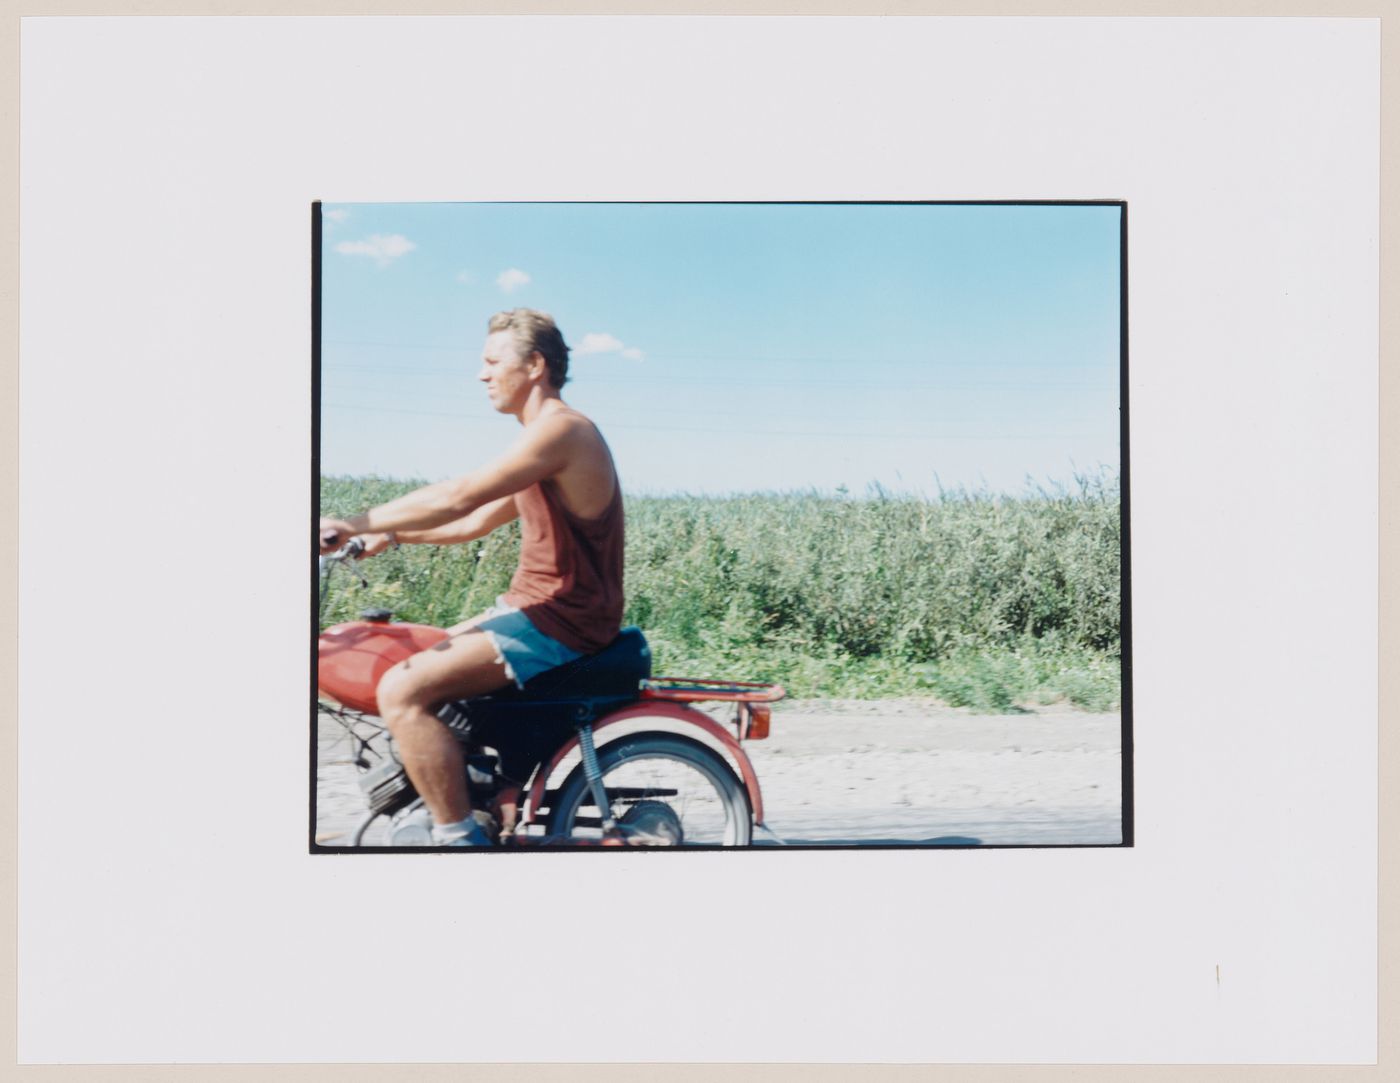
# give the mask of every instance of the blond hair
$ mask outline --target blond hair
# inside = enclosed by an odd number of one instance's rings
[[[552,316],[543,312],[527,308],[518,308],[500,312],[490,318],[488,325],[488,333],[511,330],[523,358],[537,351],[545,361],[550,382],[557,389],[563,387],[567,380],[569,349]]]

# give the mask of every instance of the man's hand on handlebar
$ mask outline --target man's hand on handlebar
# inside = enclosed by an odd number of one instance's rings
[[[355,532],[349,524],[342,520],[321,516],[319,532],[319,551],[321,556],[327,556],[342,548],[354,536]]]
[[[345,555],[359,560],[376,555],[397,543],[397,538],[392,532],[355,535],[352,527],[346,521],[322,517],[320,521],[319,543],[321,556],[325,556],[340,550],[353,540],[356,544],[356,550]]]

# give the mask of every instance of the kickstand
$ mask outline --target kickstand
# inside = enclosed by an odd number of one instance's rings
[[[755,826],[760,830],[766,833],[773,842],[780,846],[784,846],[789,845],[765,824],[756,824]]]

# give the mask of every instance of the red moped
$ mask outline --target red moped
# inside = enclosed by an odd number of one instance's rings
[[[652,677],[650,650],[640,629],[628,627],[604,650],[540,674],[521,687],[442,704],[436,713],[461,744],[473,808],[502,847],[731,847],[748,845],[765,820],[759,782],[743,743],[768,736],[772,704],[785,695],[780,684]],[[317,849],[421,847],[427,839],[427,813],[399,760],[394,743],[378,716],[374,689],[393,664],[446,638],[442,628],[396,621],[388,610],[367,609],[358,620],[325,628],[318,641],[318,711],[344,727],[368,807],[351,831],[333,845],[312,844]],[[339,552],[321,559],[321,600],[335,568],[364,550],[356,538]],[[728,705],[728,726],[694,706],[702,702]]]

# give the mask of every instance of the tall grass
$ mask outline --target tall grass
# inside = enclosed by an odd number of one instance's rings
[[[727,497],[636,497],[627,499],[626,620],[646,629],[660,671],[686,676],[723,676],[781,681],[796,695],[848,696],[933,695],[950,703],[994,710],[1059,700],[1103,710],[1119,701],[1120,503],[1116,478],[1080,478],[1073,489],[1037,490],[1017,499],[960,491],[929,500],[873,491],[865,498],[789,493]],[[327,623],[349,617],[366,605],[387,605],[404,619],[446,625],[487,607],[507,587],[519,548],[514,524],[485,540],[456,548],[406,547],[358,565],[371,585],[363,590],[343,576],[323,616]],[[325,514],[349,513],[392,498],[413,485],[380,479],[325,478],[321,486]]]

